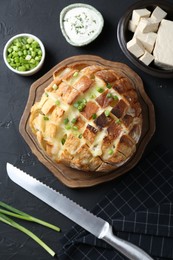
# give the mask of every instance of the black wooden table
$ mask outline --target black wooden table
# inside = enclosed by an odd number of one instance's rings
[[[156,131],[143,156],[144,157],[159,144],[164,144],[171,150],[173,146],[173,122],[172,118],[173,112],[173,80],[157,78],[153,77],[142,72],[127,59],[122,52],[118,44],[116,32],[118,22],[120,18],[131,4],[136,1],[130,0],[123,0],[119,1],[109,0],[91,0],[85,1],[81,0],[80,2],[90,4],[97,8],[103,15],[105,23],[102,33],[94,42],[85,47],[74,47],[68,44],[62,35],[59,24],[59,13],[65,6],[77,2],[68,0],[61,1],[55,0],[0,0],[0,56],[1,60],[0,65],[0,170],[0,200],[28,213],[53,223],[61,227],[62,231],[58,233],[30,223],[22,223],[40,237],[57,252],[61,246],[59,241],[65,233],[70,229],[73,224],[72,222],[37,199],[12,182],[7,176],[6,167],[7,162],[17,165],[32,175],[34,173],[36,177],[87,208],[92,209],[97,202],[104,197],[104,195],[114,187],[115,182],[121,181],[121,179],[90,188],[76,189],[71,189],[65,186],[56,179],[49,171],[46,167],[41,164],[33,154],[19,133],[19,123],[28,98],[29,90],[32,83],[43,75],[54,66],[62,60],[71,56],[83,54],[97,55],[105,59],[125,63],[137,72],[143,80],[146,91],[155,106],[156,118]],[[23,77],[13,73],[5,66],[3,59],[3,49],[6,42],[14,35],[19,33],[30,33],[39,37],[44,43],[46,50],[46,58],[43,68],[35,75],[28,77]],[[13,260],[24,259],[52,259],[39,245],[22,233],[0,222],[0,259],[5,260],[9,259]]]

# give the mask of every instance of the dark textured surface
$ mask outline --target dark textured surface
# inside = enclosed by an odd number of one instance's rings
[[[103,15],[105,21],[105,25],[102,34],[92,43],[86,47],[78,48],[72,46],[67,43],[61,33],[59,26],[59,14],[63,7],[77,1],[37,0],[0,0],[0,56],[1,60],[0,65],[0,164],[1,168],[0,175],[0,199],[28,213],[58,225],[62,228],[62,233],[56,233],[40,226],[29,223],[20,222],[37,234],[58,253],[60,246],[59,240],[63,235],[73,225],[70,221],[10,181],[7,176],[5,166],[8,161],[25,170],[32,175],[38,178],[89,209],[90,209],[110,190],[114,187],[114,183],[120,181],[123,177],[117,180],[96,187],[79,190],[73,190],[64,186],[33,156],[29,148],[25,143],[20,135],[18,130],[19,122],[27,100],[30,86],[34,81],[44,74],[51,68],[59,62],[68,57],[75,55],[86,54],[97,55],[110,60],[124,62],[137,72],[143,79],[146,91],[153,102],[155,106],[156,114],[156,132],[144,155],[153,150],[156,145],[164,143],[168,148],[172,150],[173,140],[172,141],[173,125],[172,119],[173,109],[173,80],[158,79],[141,72],[128,61],[120,49],[118,45],[116,34],[117,24],[120,18],[129,6],[136,1],[130,0],[123,0],[119,1],[107,0],[79,1],[95,6]],[[45,63],[41,71],[35,75],[30,77],[22,77],[15,74],[8,70],[3,61],[2,55],[4,46],[8,39],[14,35],[22,32],[31,33],[39,37],[44,43],[46,50],[46,58]],[[22,233],[0,222],[0,259],[4,260],[33,259],[51,259],[48,254],[33,241]]]
[[[93,212],[113,225],[114,232],[117,236],[138,246],[151,256],[155,260],[173,260],[173,216],[172,212],[173,202],[173,154],[168,151],[162,145],[147,155],[129,174],[124,176],[122,181],[114,184],[113,188],[96,206],[93,211]],[[85,231],[76,224],[64,237],[63,242],[63,248],[61,258],[62,260],[67,259],[72,260],[74,259],[87,260],[91,258],[88,256],[95,256],[94,260],[106,259],[119,260],[123,260],[126,258],[103,241],[96,238],[92,235]]]

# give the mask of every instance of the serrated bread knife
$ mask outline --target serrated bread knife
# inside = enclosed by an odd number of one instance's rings
[[[150,260],[152,259],[148,254],[138,247],[128,242],[117,237],[113,233],[112,228],[110,224],[101,218],[94,215],[85,209],[63,195],[37,180],[11,164],[7,162],[7,173],[11,180],[47,204],[76,223],[95,236],[100,239],[102,239],[121,253],[128,258],[132,260]]]

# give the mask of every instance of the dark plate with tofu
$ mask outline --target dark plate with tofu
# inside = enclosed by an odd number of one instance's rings
[[[173,47],[172,49],[173,41],[172,35],[173,33],[173,4],[169,2],[165,1],[153,1],[149,0],[147,1],[140,1],[129,7],[127,11],[120,20],[118,24],[117,31],[117,35],[119,44],[122,50],[128,59],[135,65],[144,72],[156,77],[165,78],[173,78]]]
[[[105,60],[100,57],[96,56],[88,55],[82,55],[78,56],[71,57],[63,61],[58,64],[42,77],[32,84],[27,104],[24,112],[20,122],[20,132],[31,149],[32,151],[43,164],[64,184],[69,187],[75,188],[88,187],[92,186],[112,180],[127,172],[135,166],[140,159],[148,143],[153,135],[155,131],[155,116],[153,104],[145,92],[141,78],[131,69],[126,65],[122,63]],[[65,66],[75,66],[80,63],[83,64],[87,64],[90,66],[105,66],[109,69],[114,70],[118,73],[120,73],[127,79],[132,83],[133,87],[137,94],[142,109],[141,111],[143,120],[141,136],[136,148],[134,155],[126,162],[121,166],[109,172],[85,171],[72,168],[68,167],[64,164],[58,164],[40,148],[34,134],[31,130],[29,122],[30,116],[31,107],[38,101],[44,92],[45,88],[52,82],[53,77],[53,73],[58,70],[59,72]]]

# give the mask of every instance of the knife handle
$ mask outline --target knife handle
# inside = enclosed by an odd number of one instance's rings
[[[113,247],[121,253],[131,260],[154,260],[148,254],[141,249],[135,245],[129,242],[119,238],[113,234],[112,227],[109,225],[108,231],[106,233],[102,238],[102,239]]]

